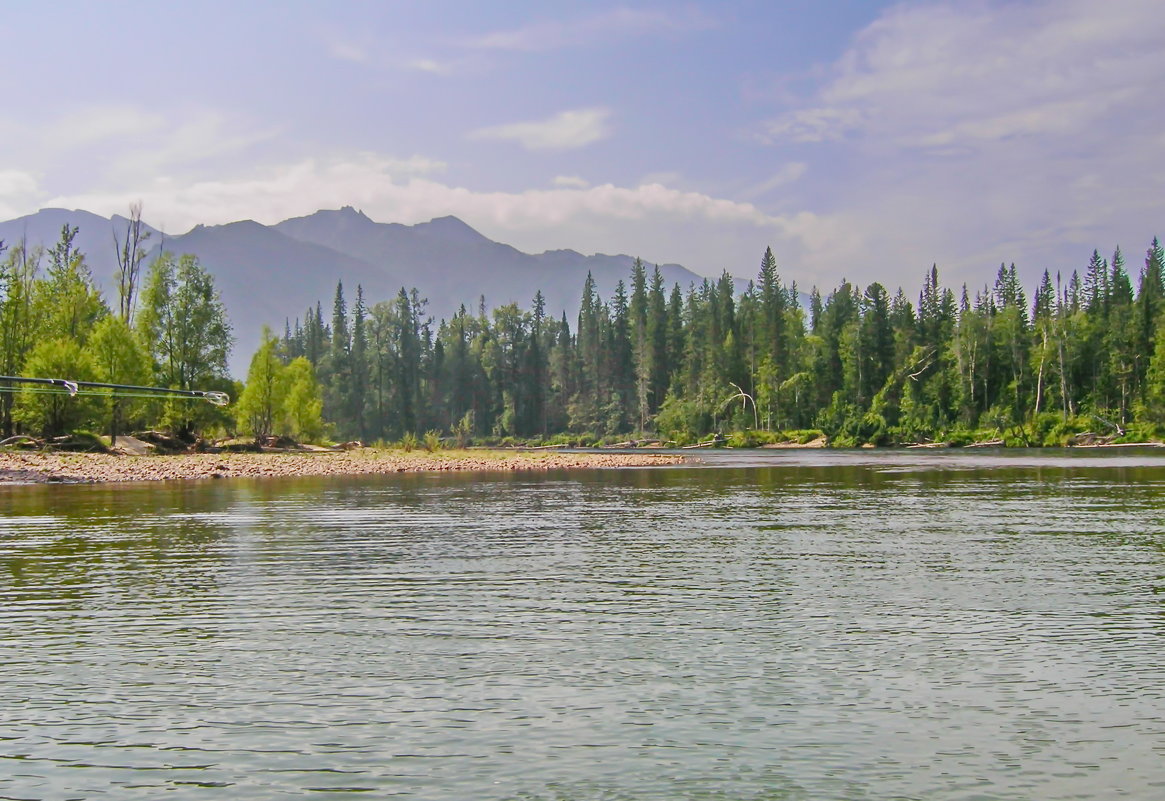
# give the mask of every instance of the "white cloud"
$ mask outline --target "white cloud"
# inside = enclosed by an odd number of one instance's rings
[[[768,142],[784,139],[797,143],[813,143],[839,140],[847,133],[858,127],[863,115],[859,110],[851,108],[807,108],[791,111],[766,124],[762,139]]]
[[[352,205],[379,212],[381,219],[415,221],[452,213],[514,229],[562,224],[578,213],[632,221],[658,215],[680,220],[724,220],[764,226],[779,223],[752,205],[674,189],[655,183],[626,188],[608,184],[586,188],[572,180],[555,189],[514,192],[480,192],[439,182],[422,176],[442,170],[442,163],[419,157],[403,161],[362,153],[354,157],[327,162],[310,159],[262,171],[248,178],[196,181],[182,187],[169,180],[123,192],[70,195],[53,198],[49,205],[85,208],[102,214],[122,209],[131,199],[141,197],[146,207],[178,224],[219,223],[248,218],[270,223],[331,206]]]
[[[808,164],[798,161],[785,164],[776,172],[768,178],[738,193],[737,196],[747,199],[753,199],[764,195],[775,189],[795,183],[808,172]]]
[[[328,48],[329,54],[336,59],[364,65],[371,63],[371,59],[365,47],[350,41],[334,40],[329,43]]]
[[[644,9],[618,8],[588,17],[565,20],[552,20],[537,22],[515,29],[493,32],[467,42],[470,46],[488,49],[519,51],[542,51],[607,41],[615,37],[671,34],[711,28],[717,24],[715,20],[694,6],[667,11]]]
[[[684,184],[685,180],[683,176],[679,171],[673,170],[652,172],[642,176],[638,180],[638,185],[659,184],[670,186],[680,186]]]
[[[1039,0],[1030,3],[950,2],[895,6],[856,36],[818,91],[764,126],[761,137],[775,144],[819,144],[810,153],[818,199],[814,214],[800,217],[789,249],[837,278],[845,274],[916,284],[923,268],[936,260],[953,280],[982,281],[1001,260],[1016,261],[1031,282],[1045,267],[1070,270],[1094,248],[1151,238],[1159,224],[1160,197],[1165,188],[1165,116],[1157,101],[1165,73],[1165,17],[1151,0],[1114,0],[1101,4],[1080,0]]]
[[[529,150],[559,150],[583,147],[608,137],[611,132],[608,122],[610,111],[601,108],[564,111],[546,120],[520,122],[482,128],[467,134],[470,139],[487,140],[516,141]]]
[[[94,106],[70,113],[58,119],[49,126],[45,134],[45,143],[53,149],[71,149],[118,138],[138,140],[142,136],[154,134],[165,127],[165,118],[160,114],[132,106]]]
[[[553,182],[553,186],[561,188],[585,189],[591,186],[589,182],[578,176],[556,176]]]
[[[851,129],[903,146],[970,144],[1036,135],[1074,135],[1117,109],[1154,97],[1153,77],[1165,69],[1165,51],[1158,46],[1163,27],[1158,4],[1144,0],[1113,0],[1102,5],[1082,0],[1045,1],[1025,4],[974,3],[895,7],[863,31],[832,69],[833,77],[808,107],[792,110],[768,125],[768,133],[804,142],[830,140]]]
[[[217,160],[253,155],[256,146],[272,141],[280,132],[274,127],[257,125],[243,116],[209,108],[189,107],[159,111],[128,105],[91,106],[58,116],[39,128],[31,125],[19,140],[8,147],[9,155],[19,152],[21,159],[46,164],[46,174],[60,173],[70,183],[97,178],[106,183],[123,183],[149,180]]]
[[[324,208],[354,205],[376,220],[413,223],[449,214],[457,215],[491,237],[529,251],[567,247],[594,251],[635,253],[660,262],[675,261],[711,272],[744,264],[748,274],[768,242],[785,235],[790,221],[767,215],[753,205],[671,188],[655,183],[626,188],[609,184],[587,187],[570,180],[556,188],[515,192],[481,192],[435,180],[432,176],[443,165],[421,157],[405,160],[365,154],[332,161],[309,159],[254,173],[248,177],[179,183],[163,179],[116,192],[95,192],[50,198],[44,205],[83,208],[102,214],[122,213],[131,200],[142,200],[148,223],[177,234],[199,223],[218,224],[246,218],[269,224]]]
[[[451,63],[438,61],[433,59],[422,58],[420,59],[415,59],[407,63],[407,68],[416,71],[424,72],[436,75],[445,75],[454,72],[454,67]]]
[[[37,177],[27,172],[16,170],[0,170],[0,218],[9,219],[34,211],[40,204],[40,199],[43,195]]]

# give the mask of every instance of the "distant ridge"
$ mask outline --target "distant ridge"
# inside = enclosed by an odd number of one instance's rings
[[[353,303],[359,284],[369,305],[393,299],[401,288],[415,289],[429,301],[428,312],[436,319],[451,317],[462,304],[475,313],[483,296],[488,309],[513,302],[528,310],[536,290],[543,291],[547,313],[575,318],[587,271],[593,274],[600,295],[609,298],[619,280],[627,281],[634,258],[624,255],[584,255],[568,248],[531,255],[488,238],[455,216],[445,216],[414,225],[377,222],[350,206],[291,219],[269,226],[248,219],[221,225],[198,225],[185,234],[163,237],[167,251],[195,254],[214,276],[234,326],[236,343],[230,366],[234,375],[244,374],[264,324],[281,334],[286,318],[294,319],[319,300],[328,319],[336,284],[342,279],[348,303]],[[51,247],[65,224],[78,227],[77,243],[99,283],[109,291],[116,268],[112,235],[124,236],[125,218],[111,219],[82,210],[44,209],[34,214],[0,223],[0,240]],[[667,286],[703,281],[701,277],[677,264],[659,265]],[[150,247],[156,249],[164,235],[150,227]]]

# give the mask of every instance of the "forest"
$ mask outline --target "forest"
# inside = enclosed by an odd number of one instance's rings
[[[1084,433],[1111,441],[1159,437],[1165,417],[1165,274],[1162,248],[1155,237],[1134,282],[1119,247],[1108,260],[1094,251],[1085,268],[1066,275],[1045,273],[1029,298],[1013,264],[1000,266],[993,280],[977,288],[943,286],[937,266],[923,272],[916,300],[876,282],[862,287],[844,280],[825,296],[814,286],[807,298],[780,277],[771,248],[764,253],[757,275],[742,293],[728,273],[689,287],[665,286],[658,268],[650,271],[640,260],[610,298],[600,298],[589,275],[583,287],[577,320],[547,315],[540,292],[526,310],[512,303],[486,311],[485,303],[435,324],[415,290],[370,305],[359,286],[350,305],[340,282],[327,320],[320,302],[263,344],[272,359],[305,359],[314,366],[322,390],[323,414],[339,437],[386,442],[434,431],[464,441],[600,443],[643,437],[684,445],[719,434],[742,446],[781,441],[822,431],[834,446],[991,442],[1009,445],[1063,445]]]
[[[228,392],[237,402],[224,409],[186,399],[94,391],[69,394],[10,383],[0,386],[0,432],[51,437],[81,430],[115,433],[160,428],[184,437],[285,436],[304,441],[416,442],[421,437],[457,442],[594,444],[638,439],[683,445],[719,436],[739,446],[826,436],[832,446],[927,444],[1064,445],[1084,435],[1119,441],[1148,440],[1165,435],[1165,254],[1155,238],[1133,280],[1119,247],[1108,260],[1095,251],[1082,269],[1053,276],[1047,270],[1028,296],[1013,265],[1001,265],[993,280],[977,288],[943,286],[937,266],[924,271],[916,298],[876,282],[862,287],[844,280],[826,295],[783,281],[770,248],[743,291],[728,273],[687,287],[665,285],[660,272],[638,261],[610,298],[601,298],[588,274],[576,319],[548,314],[540,291],[526,310],[513,303],[487,310],[485,302],[435,323],[415,289],[371,304],[358,285],[350,303],[340,282],[326,318],[321,301],[285,326],[281,336],[265,330],[244,385],[227,375],[232,329],[210,274],[194,256],[159,252],[147,263],[139,212],[115,240],[118,250],[115,303],[106,302],[74,241],[78,229],[66,226],[51,249],[0,245],[0,374]]]
[[[0,244],[0,375],[37,377],[234,393],[238,386],[227,376],[227,357],[232,343],[230,323],[207,270],[192,256],[160,253],[147,265],[139,214],[133,217],[118,244],[117,305],[112,308],[99,290],[83,255],[74,245],[78,229],[66,225],[52,248]],[[161,427],[190,439],[205,429],[225,429],[235,424],[228,411],[193,399],[144,393],[83,390],[74,394],[57,389],[4,381],[0,386],[0,429],[6,438],[18,434],[54,438],[82,431],[122,432]]]

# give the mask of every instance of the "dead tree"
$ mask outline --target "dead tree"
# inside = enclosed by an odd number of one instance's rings
[[[117,230],[113,230],[113,235],[118,268],[119,312],[122,320],[128,325],[132,326],[132,319],[136,302],[136,293],[141,264],[146,256],[145,242],[150,238],[150,231],[143,229],[142,216],[142,203],[138,201],[130,204],[124,240],[119,240]]]

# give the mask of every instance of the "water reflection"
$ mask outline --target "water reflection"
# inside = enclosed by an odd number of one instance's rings
[[[719,469],[640,470],[538,475],[431,475],[99,487],[0,488],[0,683],[7,699],[0,739],[0,797],[269,798],[361,791],[435,798],[790,798],[1062,799],[1107,797],[1117,787],[1131,798],[1156,798],[1165,780],[1165,670],[1159,657],[1165,625],[1161,488],[1165,464],[1148,455],[1085,459],[811,454],[775,457],[752,467],[730,454]]]

